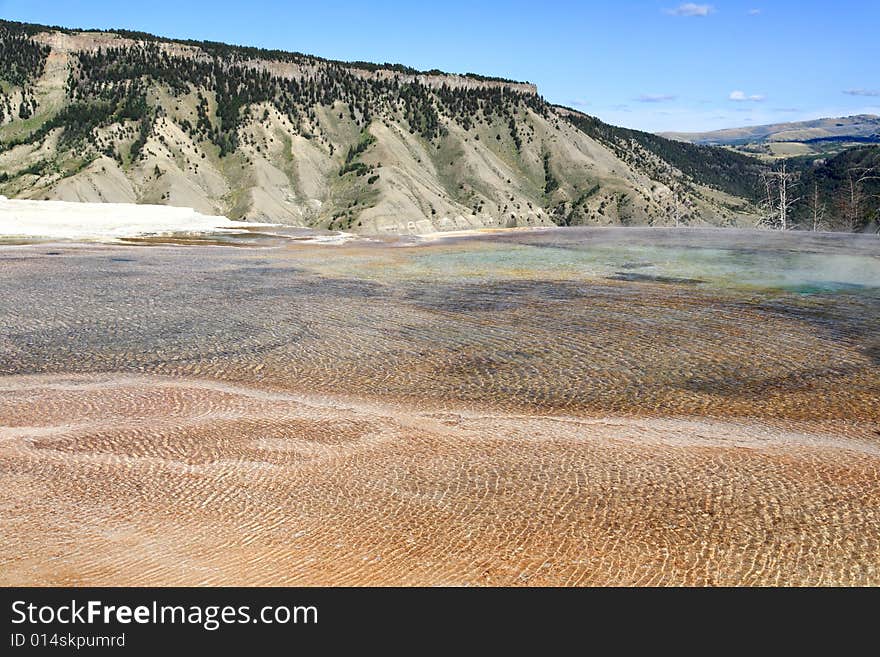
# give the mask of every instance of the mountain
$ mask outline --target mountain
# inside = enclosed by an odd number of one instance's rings
[[[764,141],[789,142],[806,142],[819,139],[840,139],[848,137],[863,137],[880,136],[880,116],[863,114],[846,117],[826,118],[806,121],[771,124],[719,130],[699,133],[668,132],[659,134],[667,138],[702,145],[734,145]]]
[[[547,103],[532,84],[481,75],[420,71],[402,65],[332,61],[309,55],[206,42],[172,40],[136,32],[79,30],[0,21],[0,194],[18,198],[170,204],[241,219],[364,232],[418,233],[487,226],[598,224],[671,224],[750,225],[754,224],[758,160],[722,149],[684,144],[641,132],[612,127],[579,112]]]
[[[807,121],[752,126],[698,133],[668,132],[659,134],[663,137],[692,144],[734,147],[742,152],[774,158],[835,154],[851,147],[863,144],[880,144],[880,116],[863,114],[845,117],[825,118]]]

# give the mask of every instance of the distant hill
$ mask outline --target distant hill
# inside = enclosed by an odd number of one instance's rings
[[[827,118],[805,121],[752,126],[697,133],[672,132],[660,133],[662,137],[695,144],[733,146],[761,142],[808,142],[818,140],[843,140],[847,137],[866,138],[875,137],[880,141],[880,116],[864,114],[845,117]]]
[[[773,160],[796,157],[819,158],[833,156],[850,148],[868,144],[880,144],[880,117],[873,115],[857,115],[847,117],[827,118],[798,122],[772,124],[720,130],[700,133],[684,133],[676,132],[660,133],[665,137],[686,143],[721,146],[766,160]]]

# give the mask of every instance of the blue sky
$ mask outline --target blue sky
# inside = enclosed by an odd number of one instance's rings
[[[480,73],[533,81],[548,100],[576,107],[612,123],[649,130],[699,130],[858,113],[880,113],[880,1],[718,0],[690,3],[659,0],[606,2],[562,0],[488,2],[452,0],[428,5],[384,0],[367,1],[306,2],[271,0],[187,2],[181,0],[95,1],[0,0],[0,18],[77,27],[126,28],[182,38],[206,39],[304,52],[334,59],[401,62],[418,68]]]

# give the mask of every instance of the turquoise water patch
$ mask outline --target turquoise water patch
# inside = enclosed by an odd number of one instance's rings
[[[593,282],[607,284],[609,279],[624,283],[667,286],[737,294],[772,292],[815,294],[869,293],[880,288],[880,240],[867,236],[759,231],[717,230],[603,229],[569,228],[530,233],[497,234],[429,243],[399,243],[390,248],[355,243],[312,265],[306,257],[301,264],[340,276],[372,280],[381,283],[411,281],[431,283],[476,284],[510,281],[566,281],[587,284]]]
[[[827,294],[853,292],[859,292],[870,288],[869,286],[861,284],[836,281],[826,281],[822,282],[811,282],[787,287],[786,290],[799,294],[807,295],[820,294]]]

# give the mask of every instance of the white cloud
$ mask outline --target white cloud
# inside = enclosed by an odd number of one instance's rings
[[[752,9],[748,10],[747,14],[750,16],[756,16],[761,14],[763,10],[759,9],[755,8],[756,9]]]
[[[853,88],[842,91],[845,94],[855,96],[860,96],[875,97],[880,96],[880,90],[872,90],[860,88]]]
[[[590,105],[590,101],[583,99],[573,99],[568,102],[569,105],[576,107],[585,107]]]
[[[639,102],[648,103],[656,103],[672,101],[676,99],[676,95],[662,94],[643,94],[635,99]]]
[[[743,102],[747,101],[754,102],[760,102],[765,100],[765,96],[760,94],[746,95],[743,91],[739,90],[733,90],[729,95],[729,100],[739,102]]]
[[[714,6],[706,4],[684,3],[673,9],[667,9],[666,13],[677,16],[700,17],[704,17],[714,12]]]

